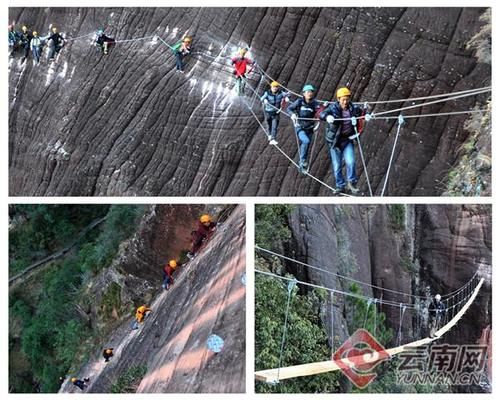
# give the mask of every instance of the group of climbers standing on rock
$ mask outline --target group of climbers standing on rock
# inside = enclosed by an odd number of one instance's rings
[[[57,27],[51,25],[48,34],[42,37],[39,35],[37,31],[30,31],[26,25],[23,25],[20,32],[16,31],[13,23],[8,28],[8,35],[9,55],[11,58],[15,57],[15,54],[18,49],[22,50],[22,62],[28,59],[30,52],[36,65],[40,63],[42,53],[44,45],[47,45],[48,49],[48,57],[49,61],[53,61],[66,42],[65,38],[58,32]]]

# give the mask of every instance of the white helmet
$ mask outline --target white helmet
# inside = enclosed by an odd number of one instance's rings
[[[442,300],[441,299],[441,295],[440,294],[436,294],[435,296],[435,300],[438,301]]]

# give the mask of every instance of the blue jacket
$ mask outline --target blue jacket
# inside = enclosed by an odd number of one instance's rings
[[[348,137],[354,134],[354,130],[350,133],[346,135],[341,133],[343,121],[339,119],[343,118],[342,114],[342,110],[340,105],[338,101],[330,104],[324,111],[320,113],[320,120],[326,120],[327,116],[332,115],[335,119],[334,124],[328,124],[326,129],[325,138],[328,144],[332,146],[339,145],[346,142],[350,140]],[[363,110],[359,107],[350,102],[349,105],[349,110],[351,117],[359,117],[363,115]]]
[[[315,116],[316,112],[319,110],[321,106],[319,102],[315,99],[308,103],[301,97],[288,106],[287,110],[289,114],[297,114],[299,118],[298,122],[301,129],[308,130],[313,130],[315,125],[316,121],[312,120]],[[308,118],[308,120],[301,120],[300,118]]]
[[[281,106],[282,100],[287,97],[288,97],[289,93],[282,90],[278,90],[276,94],[272,94],[271,90],[267,90],[261,97],[261,101],[268,100],[268,104],[265,104],[264,109],[265,113],[273,114],[277,115]]]
[[[8,34],[9,45],[13,46],[14,45],[18,44],[20,37],[19,33],[16,31],[9,31]]]

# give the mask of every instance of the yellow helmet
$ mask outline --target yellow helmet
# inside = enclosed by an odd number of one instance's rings
[[[277,81],[273,81],[270,85],[272,87],[279,87],[280,85]]]
[[[72,383],[74,383],[78,380],[77,379],[76,377],[72,377],[71,380]]]
[[[57,31],[57,27],[53,26],[55,27],[52,27],[52,30],[55,34]]]
[[[27,30],[27,26],[23,25],[25,26],[22,26],[22,30],[25,31]]]
[[[107,350],[106,348],[106,354],[110,355],[111,354],[113,353],[112,349],[108,348]]]
[[[192,38],[190,36],[186,36],[185,38],[184,36],[183,42],[187,42],[190,43],[192,42]]]
[[[177,263],[175,259],[174,261],[173,259],[169,261],[169,266],[173,268],[174,270],[177,266]]]
[[[351,96],[351,92],[350,91],[347,87],[344,87],[337,90],[337,98],[339,98],[347,96]]]
[[[205,223],[209,223],[211,222],[211,218],[210,215],[206,214],[205,214],[200,217],[200,222],[204,224]]]
[[[240,56],[241,54],[242,56],[246,54],[248,50],[246,49],[248,48],[243,48],[243,47],[239,49]]]
[[[31,33],[35,36],[38,34],[37,31],[33,31],[33,33]]]

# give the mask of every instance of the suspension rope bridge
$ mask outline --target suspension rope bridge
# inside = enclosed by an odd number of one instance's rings
[[[354,103],[367,105],[372,104],[376,105],[381,104],[402,103],[433,99],[435,100],[378,112],[368,113],[359,117],[345,118],[337,118],[338,121],[351,120],[356,133],[350,138],[357,143],[370,196],[374,195],[372,189],[361,144],[355,123],[359,118],[368,121],[379,119],[398,119],[397,131],[386,172],[382,191],[380,196],[384,196],[395,153],[397,143],[403,123],[406,118],[436,117],[489,112],[489,109],[478,109],[439,113],[431,113],[419,115],[394,116],[386,115],[394,113],[459,99],[484,93],[491,92],[492,86],[432,95],[411,98],[373,101],[367,101],[363,103]],[[256,91],[251,85],[247,85],[253,93],[251,106],[245,100],[244,103],[267,137],[268,132],[252,109],[256,97],[260,102],[260,96],[257,92],[265,78],[271,81],[275,81],[259,64],[254,62],[260,76]],[[173,51],[173,47],[156,34],[135,38],[115,40],[114,44],[128,43],[151,39],[154,44],[158,40]],[[334,188],[310,173],[308,169],[300,172],[327,188],[335,194],[347,197],[353,197]],[[226,46],[224,46],[218,56],[214,56],[205,52],[191,52],[192,56],[200,55],[215,61],[226,58],[221,55]],[[299,170],[299,165],[276,144],[275,148],[292,164]],[[85,38],[96,34],[92,32],[81,36],[65,38],[67,42]],[[281,87],[289,93],[301,98],[300,94],[279,83]],[[312,148],[308,158],[312,159],[315,144],[317,140],[314,132]],[[290,114],[280,108],[270,106],[290,118]],[[323,100],[317,100],[326,106],[334,102]],[[321,121],[317,118],[298,118],[302,120],[308,120]],[[247,79],[243,77],[245,84]],[[228,65],[223,62],[223,66]]]
[[[451,319],[445,323],[442,327],[436,330],[433,337],[426,337],[401,345],[402,337],[402,325],[405,312],[412,309],[419,313],[420,308],[380,299],[373,299],[359,294],[325,287],[274,274],[270,272],[255,270],[256,273],[266,276],[280,279],[288,282],[288,296],[278,368],[263,370],[255,372],[256,380],[269,383],[278,383],[282,380],[298,377],[314,375],[348,368],[359,367],[389,358],[403,352],[408,348],[413,348],[429,344],[439,339],[454,327],[465,314],[476,298],[484,282],[484,278],[479,278],[477,273],[460,289],[462,299],[443,310],[447,318],[451,313]],[[393,307],[399,306],[400,311],[399,318],[399,328],[396,342],[398,346],[380,351],[371,351],[359,356],[338,358],[332,356],[333,360],[282,367],[281,363],[283,351],[285,346],[290,299],[294,286],[299,284],[329,291],[333,302],[333,293],[362,299],[367,301],[367,309],[365,317],[365,324],[369,307],[378,303]],[[332,330],[332,355],[333,353],[333,328]],[[457,306],[461,307],[456,313],[455,310]],[[332,313],[332,325],[333,323],[333,311]]]

